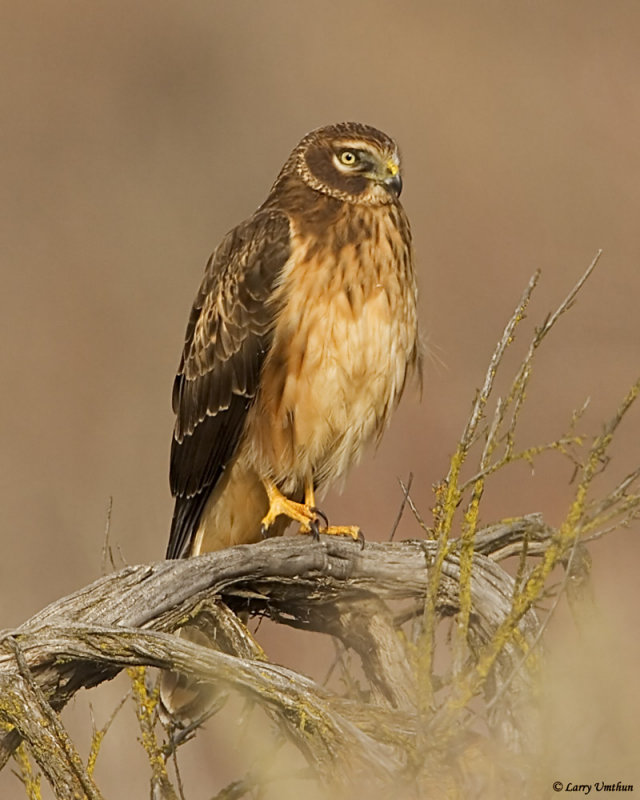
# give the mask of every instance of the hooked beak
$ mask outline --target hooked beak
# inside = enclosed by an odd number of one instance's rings
[[[385,187],[393,193],[396,197],[400,196],[402,190],[403,184],[401,176],[399,172],[394,175],[392,175],[385,179],[384,182]]]
[[[399,169],[399,166],[396,160],[390,159],[386,165],[386,176],[383,182],[386,188],[397,197],[399,197],[402,190],[403,184]]]

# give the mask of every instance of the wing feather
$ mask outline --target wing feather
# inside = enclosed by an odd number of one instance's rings
[[[172,402],[176,420],[171,450],[170,487],[176,501],[167,551],[167,558],[182,557],[188,553],[207,499],[235,452],[244,427],[246,416],[258,390],[261,368],[270,345],[278,308],[273,295],[278,278],[290,255],[290,228],[287,216],[275,210],[262,210],[227,234],[209,261],[188,322],[183,353],[173,387]]]

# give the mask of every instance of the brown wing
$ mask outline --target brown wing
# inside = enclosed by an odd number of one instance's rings
[[[290,231],[288,218],[280,212],[265,210],[258,213],[227,234],[208,262],[203,281],[193,306],[187,328],[185,345],[173,389],[173,407],[176,417],[170,464],[170,487],[176,500],[166,558],[178,558],[188,555],[205,503],[228,463],[232,459],[244,426],[247,412],[256,396],[263,362],[270,345],[277,309],[273,299],[273,291],[278,277],[290,254]]]

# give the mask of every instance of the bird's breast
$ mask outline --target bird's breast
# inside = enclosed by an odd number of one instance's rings
[[[352,222],[343,230],[338,223],[321,243],[317,236],[306,238],[298,235],[280,285],[281,307],[274,332],[273,344],[264,365],[260,392],[250,416],[252,455],[285,491],[298,491],[306,475],[312,474],[317,486],[341,478],[352,463],[358,460],[365,445],[381,435],[402,393],[407,377],[417,358],[416,288],[412,264],[410,237],[403,232],[390,208],[370,210],[369,218],[359,219],[356,234]]]

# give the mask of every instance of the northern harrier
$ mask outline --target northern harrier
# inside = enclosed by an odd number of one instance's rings
[[[304,137],[288,158],[263,205],[248,219],[228,233],[210,258],[188,322],[185,345],[172,392],[176,420],[171,452],[170,485],[176,499],[167,557],[176,558],[259,540],[262,535],[280,535],[293,519],[304,531],[358,535],[358,528],[321,528],[315,497],[359,459],[366,443],[379,440],[412,372],[419,372],[415,283],[409,222],[398,199],[402,185],[398,150],[393,140],[374,128],[356,123],[342,123],[315,130]]]

